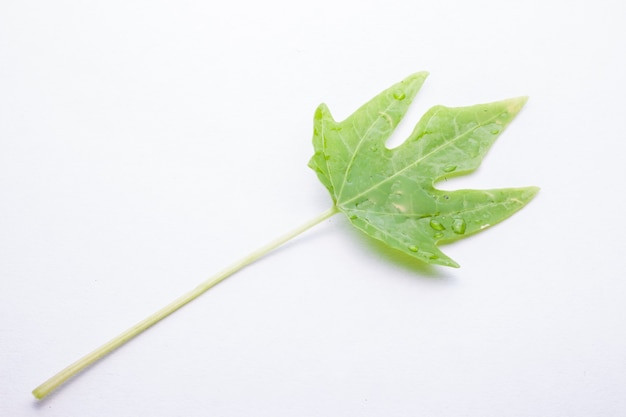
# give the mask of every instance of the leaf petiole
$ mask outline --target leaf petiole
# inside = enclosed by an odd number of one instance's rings
[[[195,288],[138,323],[103,345],[70,365],[34,389],[32,393],[38,399],[44,398],[70,378],[92,364],[179,309],[225,279],[297,236],[339,212],[337,208],[333,207],[273,241],[261,247],[203,282]]]

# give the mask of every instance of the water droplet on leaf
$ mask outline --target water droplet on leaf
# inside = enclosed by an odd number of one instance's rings
[[[501,133],[500,132],[500,130],[498,129],[493,129],[489,132],[494,135]]]
[[[393,97],[398,100],[403,100],[406,96],[404,92],[400,90],[398,90],[393,93]]]
[[[418,252],[419,248],[417,246],[413,245],[412,245],[408,247],[409,251],[414,252]]]
[[[452,225],[452,229],[454,233],[459,234],[464,234],[466,230],[466,222],[462,219],[455,219]]]
[[[430,226],[432,229],[440,231],[445,230],[445,228],[443,224],[439,221],[435,219],[431,219],[430,222]]]
[[[450,165],[443,168],[443,171],[447,173],[455,171],[457,167],[456,165]]]
[[[436,233],[432,236],[436,239],[442,238],[444,235],[443,233],[439,232]]]

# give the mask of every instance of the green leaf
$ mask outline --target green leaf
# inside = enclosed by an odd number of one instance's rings
[[[446,176],[471,172],[477,168],[485,154],[502,130],[520,110],[526,99],[521,98],[464,108],[435,107],[424,116],[404,144],[392,150],[386,148],[385,143],[403,116],[426,77],[427,73],[417,73],[378,95],[341,123],[335,122],[324,104],[320,106],[315,115],[314,145],[315,153],[309,164],[330,192],[334,202],[330,209],[254,251],[207,279],[191,290],[54,375],[33,390],[34,397],[44,398],[73,376],[118,348],[227,278],[285,243],[340,211],[346,214],[355,226],[371,236],[425,262],[457,267],[456,263],[441,252],[436,246],[438,242],[452,241],[479,231],[506,218],[524,206],[539,190],[534,187],[480,191],[474,190],[444,191],[434,189],[434,183]]]
[[[313,143],[315,152],[309,163],[331,195],[336,208],[347,215],[351,223],[366,234],[427,263],[458,267],[457,263],[447,256],[437,247],[437,243],[454,241],[478,232],[507,218],[527,204],[539,190],[535,187],[477,190],[442,191],[433,185],[446,177],[469,173],[476,169],[495,140],[526,103],[525,97],[466,107],[452,108],[437,105],[427,112],[403,144],[393,149],[386,148],[385,143],[403,117],[428,74],[421,72],[413,75],[379,94],[342,122],[335,122],[325,104],[320,105],[315,113]]]

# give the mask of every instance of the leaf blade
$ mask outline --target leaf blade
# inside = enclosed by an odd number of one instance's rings
[[[419,72],[409,76],[400,82],[385,90],[363,105],[342,122],[336,122],[325,104],[321,104],[315,112],[314,121],[314,132],[313,143],[315,152],[308,165],[315,170],[320,180],[332,194],[334,201],[340,197],[349,178],[356,157],[360,154],[360,150],[370,146],[379,146],[378,142],[389,137],[408,109],[414,97],[417,93],[428,75],[428,72]],[[357,171],[356,176],[362,175]]]
[[[330,193],[337,208],[346,214],[354,226],[372,237],[427,263],[458,267],[457,263],[446,255],[436,246],[440,243],[451,242],[478,232],[507,218],[527,204],[537,194],[537,187],[446,191],[439,190],[433,185],[446,176],[467,174],[477,169],[484,157],[506,126],[514,119],[526,102],[526,96],[473,106],[457,107],[434,106],[422,117],[409,137],[398,148],[388,149],[385,143],[405,113],[426,77],[426,73],[417,73],[377,95],[342,122],[336,122],[325,105],[319,107],[315,117],[314,142],[315,153],[310,163]]]

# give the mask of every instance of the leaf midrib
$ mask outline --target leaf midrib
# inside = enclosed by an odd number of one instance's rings
[[[381,186],[383,184],[397,177],[407,170],[410,169],[432,155],[440,151],[446,147],[455,143],[466,135],[470,134],[501,116],[502,112],[497,114],[482,123],[460,134],[429,152],[413,162],[376,184],[363,191],[350,199],[342,202],[337,199],[337,206],[343,206],[349,204]],[[358,147],[353,156],[352,160],[358,152]],[[342,189],[343,190],[345,184],[345,180]]]
[[[435,214],[422,214],[414,212],[406,213],[402,213],[379,211],[373,211],[355,208],[349,210],[352,212],[356,212],[372,214],[376,214],[377,216],[381,216],[417,218],[417,220],[421,220],[425,218],[439,217],[447,215],[448,216],[452,216],[458,214],[462,214],[473,213],[486,208],[491,208],[513,202],[519,205],[523,204],[523,202],[517,198],[507,198],[501,201],[496,201],[490,202],[468,209],[444,212],[442,212]],[[481,192],[490,190],[467,190],[470,191],[476,191]]]

